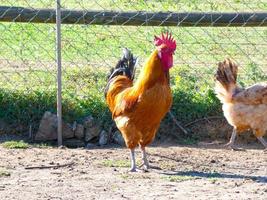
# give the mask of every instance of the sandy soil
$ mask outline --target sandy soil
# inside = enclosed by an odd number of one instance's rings
[[[117,148],[113,146],[89,150],[87,149],[61,149],[48,147],[44,148],[31,148],[22,150],[16,149],[6,149],[0,146],[0,200],[10,200],[25,199],[29,200],[56,199],[77,199],[81,200],[98,199],[172,199],[250,199],[254,200],[267,199],[267,153],[262,150],[260,146],[255,149],[246,149],[246,151],[233,151],[219,148],[215,146],[210,147],[200,146],[191,146],[187,147],[179,146],[158,146],[148,148],[149,155],[149,159],[154,168],[147,172],[142,171],[133,173],[128,172],[129,163],[128,150],[124,148]],[[62,165],[63,163],[69,166],[44,169],[27,169],[27,167],[40,166]],[[137,157],[140,158],[140,151],[137,151]]]

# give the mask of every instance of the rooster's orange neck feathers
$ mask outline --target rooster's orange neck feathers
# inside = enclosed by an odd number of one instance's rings
[[[153,86],[156,82],[162,84],[168,84],[169,82],[168,77],[169,72],[168,71],[164,71],[162,65],[160,58],[158,56],[158,50],[155,50],[151,55],[146,63],[137,80],[135,86],[135,90],[140,92],[145,90],[148,89]]]

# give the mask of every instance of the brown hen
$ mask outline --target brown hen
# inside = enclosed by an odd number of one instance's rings
[[[219,63],[217,72],[215,76],[216,80],[216,85],[215,89],[217,96],[223,104],[223,111],[228,123],[234,127],[229,143],[226,144],[233,149],[234,142],[237,134],[249,129],[253,130],[254,134],[260,142],[264,145],[265,149],[267,149],[267,144],[263,137],[265,135],[267,128],[267,83],[259,83],[251,86],[247,88],[242,88],[237,85],[236,81],[237,77],[238,67],[232,60],[227,59]]]

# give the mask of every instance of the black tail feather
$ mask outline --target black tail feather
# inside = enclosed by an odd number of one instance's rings
[[[126,48],[124,48],[122,57],[118,62],[115,67],[116,68],[112,68],[109,75],[108,76],[108,81],[115,77],[116,76],[120,75],[124,75],[128,77],[128,78],[132,80],[134,79],[135,71],[135,66],[137,59],[137,58],[132,56],[134,55]]]
[[[107,85],[105,89],[105,98],[110,84],[110,83],[113,78],[119,75],[123,75],[128,77],[129,79],[134,80],[135,72],[136,68],[137,58],[133,56],[133,54],[126,48],[124,48],[122,57],[118,62],[115,67],[110,70],[110,72],[107,77]]]

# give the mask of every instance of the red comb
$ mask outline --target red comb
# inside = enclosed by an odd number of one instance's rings
[[[155,36],[154,40],[154,44],[157,46],[159,46],[163,44],[164,44],[169,48],[175,50],[176,48],[176,42],[172,36],[170,32],[169,34],[168,31],[165,36],[162,32],[162,34],[161,37],[159,37]]]

